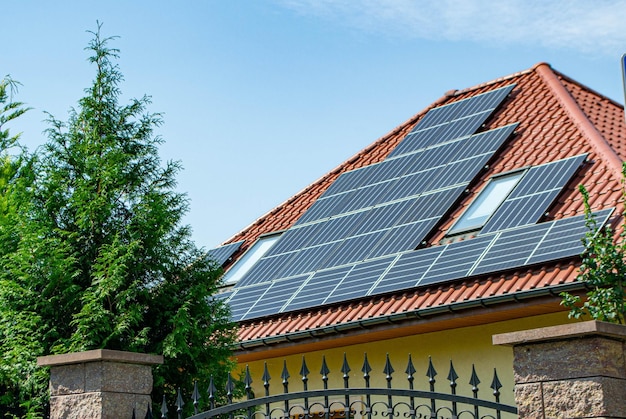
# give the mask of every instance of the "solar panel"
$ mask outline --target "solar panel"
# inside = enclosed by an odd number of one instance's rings
[[[441,124],[457,119],[463,116],[475,114],[488,110],[492,110],[496,108],[513,89],[514,85],[510,85],[489,91],[485,93],[435,108],[429,111],[414,129],[422,129]]]
[[[341,242],[341,244],[337,246],[334,252],[319,268],[324,268],[341,265],[363,260],[368,256],[372,249],[372,246],[380,240],[385,235],[385,231],[377,231],[362,235],[348,238]]]
[[[295,254],[293,253],[287,253],[278,255],[265,256],[258,261],[234,287],[237,288],[270,281],[277,278],[284,277],[282,274],[290,263]]]
[[[390,157],[408,153],[436,144],[473,134],[487,119],[511,91],[514,85],[509,85],[486,93],[439,107],[430,110],[399,145],[390,153]]]
[[[483,124],[490,115],[492,111],[487,111],[479,114],[467,116],[444,125],[413,132],[408,135],[389,155],[389,157],[394,157],[405,154],[411,153],[424,148],[471,135]]]
[[[492,235],[485,236],[491,238],[495,238],[493,243],[471,273],[476,275],[479,274],[509,269],[516,267],[523,266],[529,257],[539,244],[539,240],[545,233],[550,226],[545,223],[540,224],[535,224],[500,233],[496,236]]]
[[[344,193],[335,195],[325,198],[318,199],[302,216],[296,225],[296,226],[326,218],[343,212],[346,205],[353,199],[356,190],[352,190]]]
[[[302,249],[296,252],[290,253],[293,255],[289,263],[281,273],[280,277],[286,277],[314,271],[321,268],[328,266],[323,263],[332,256],[342,243],[342,241],[337,241],[335,242],[327,243],[313,247]]]
[[[252,304],[247,312],[241,316],[240,320],[244,320],[248,318],[255,318],[264,316],[274,314],[281,308],[285,301],[285,296],[290,296],[298,289],[307,276],[303,276],[272,282],[268,288],[267,286],[261,298],[259,298]]]
[[[340,193],[358,188],[360,186],[367,183],[368,177],[376,164],[367,166],[342,173],[326,190],[321,196],[320,199]]]
[[[527,261],[528,264],[532,264],[546,261],[568,256],[573,253],[578,254],[582,252],[583,248],[581,239],[588,231],[585,221],[584,216],[578,216],[556,221],[553,226],[543,238],[540,244]],[[599,226],[605,225],[614,210],[608,209],[593,213]]]
[[[378,206],[368,211],[354,214],[356,215],[363,215],[360,220],[361,221],[351,233],[350,235],[359,235],[367,232],[388,229],[402,223],[409,216],[406,214],[412,214],[416,217],[421,218],[420,215],[415,213],[417,204],[421,199],[420,197],[415,197],[404,200],[385,205]]]
[[[320,230],[325,225],[322,223],[317,223],[301,226],[293,227],[282,234],[279,241],[265,254],[266,257],[270,257],[289,252],[294,249],[305,247],[311,242],[315,242]]]
[[[454,156],[454,160],[460,160],[466,157],[492,153],[500,148],[506,139],[510,137],[519,124],[515,123],[504,126],[472,135],[469,141],[463,143],[463,148],[459,148],[455,151],[459,154]]]
[[[494,244],[480,261],[470,274],[478,274],[499,271],[578,255],[584,250],[581,240],[588,231],[584,216],[580,215],[547,223],[536,224],[508,230],[497,234]],[[601,225],[605,224],[613,209],[600,211],[595,214]]]
[[[385,182],[367,186],[360,188],[353,193],[352,198],[343,208],[342,212],[348,212],[360,209],[374,206],[381,203],[385,202],[385,196],[390,188],[392,182]]]
[[[423,276],[428,269],[444,250],[446,246],[436,246],[402,254],[395,261],[388,270],[373,286],[368,295],[381,294],[415,287],[422,280]]]
[[[367,179],[371,183],[378,183],[393,179],[399,178],[405,175],[417,172],[424,169],[423,166],[424,152],[419,152],[408,155],[401,156],[393,159],[387,159],[375,166],[371,166],[376,168]]]
[[[480,237],[473,239],[449,244],[445,246],[442,253],[434,260],[418,285],[424,285],[443,282],[465,277],[476,262],[485,251],[488,245],[491,241],[493,237]]]
[[[311,276],[284,306],[283,311],[289,311],[318,306],[322,304],[338,284],[342,281],[345,276],[354,266],[351,265],[325,270],[318,271]]]
[[[228,244],[212,249],[207,252],[207,257],[215,261],[221,266],[225,264],[235,252],[239,250],[241,246],[244,243],[244,240]]]
[[[226,291],[220,292],[211,296],[212,299],[220,301],[226,301],[232,296],[233,292],[234,291],[228,290],[230,291]]]
[[[420,244],[419,238],[426,236],[433,228],[439,219],[439,218],[421,221],[394,227],[388,230],[370,250],[367,257],[373,258],[404,251],[414,249]]]
[[[481,234],[486,234],[492,232],[509,228],[538,222],[561,191],[586,158],[585,154],[530,168],[510,194],[481,230]]]
[[[370,288],[388,267],[395,256],[388,256],[384,258],[371,260],[355,265],[335,288],[324,302],[324,304],[348,300],[365,296]]]
[[[235,288],[228,302],[231,308],[231,316],[233,321],[238,321],[242,319],[252,305],[262,299],[264,293],[267,288],[267,284],[258,284],[250,286]]]

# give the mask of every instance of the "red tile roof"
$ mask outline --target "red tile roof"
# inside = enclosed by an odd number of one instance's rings
[[[589,191],[592,207],[597,210],[616,206],[622,194],[620,183],[621,163],[626,157],[626,127],[622,106],[557,72],[548,65],[541,63],[528,70],[464,90],[449,93],[350,159],[259,219],[228,241],[245,240],[241,253],[254,242],[260,235],[289,228],[341,173],[381,161],[431,108],[479,94],[505,85],[516,84],[508,100],[487,122],[485,130],[519,122],[516,133],[482,176],[470,186],[470,191],[430,240],[431,245],[440,242],[449,228],[491,176],[525,166],[541,164],[571,156],[589,153],[588,160],[548,213],[545,219],[558,219],[583,213],[583,204],[576,185],[583,183]],[[284,313],[273,317],[240,323],[239,340],[243,347],[312,331],[322,333],[324,329],[348,327],[357,323],[374,322],[384,318],[390,321],[407,315],[418,316],[437,311],[454,309],[494,300],[518,299],[533,295],[547,295],[559,289],[571,289],[578,286],[575,281],[579,261],[574,260],[485,277],[469,278],[449,284],[442,284],[389,296],[368,297],[360,301],[320,307],[299,313]]]

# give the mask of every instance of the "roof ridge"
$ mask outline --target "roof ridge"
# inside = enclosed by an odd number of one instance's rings
[[[446,95],[451,96],[455,96],[463,94],[479,89],[486,87],[519,77],[520,76],[528,74],[534,71],[534,67],[529,69],[528,69],[517,72],[504,76],[485,82],[463,89],[446,92]]]
[[[550,65],[546,63],[540,63],[533,67],[533,69],[547,85],[561,105],[585,138],[589,139],[590,144],[594,150],[618,179],[622,178],[622,161],[618,155],[581,109],[579,105],[570,93],[558,78]]]
[[[549,64],[545,63],[546,64],[551,67],[551,68],[552,72],[556,74],[571,83],[576,85],[585,90],[603,99],[607,100],[617,107],[624,108],[624,104],[623,104],[612,98],[584,84],[561,72],[553,68]],[[544,63],[538,63],[535,67],[540,65]]]

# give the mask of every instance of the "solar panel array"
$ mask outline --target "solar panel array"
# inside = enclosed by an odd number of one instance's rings
[[[482,229],[480,234],[484,234],[504,229],[538,222],[551,204],[576,171],[585,160],[588,155],[584,154],[530,168],[507,198],[493,215]]]
[[[243,320],[431,284],[577,255],[582,251],[581,238],[586,227],[582,216],[534,225],[585,157],[581,156],[530,169],[477,238],[449,244],[414,250],[428,235],[493,155],[513,132],[516,124],[476,134],[475,132],[509,93],[514,86],[507,86],[487,93],[430,110],[416,126],[383,162],[345,173],[337,179],[292,228],[285,232],[264,257],[227,293],[217,296],[230,302],[234,321]],[[601,212],[597,217],[608,218],[608,212]]]
[[[415,248],[461,195],[470,182],[513,131],[516,125],[510,125],[505,127],[435,146],[437,153],[432,153],[433,148],[371,166],[375,168],[376,182],[341,192],[335,191],[324,195],[303,215],[297,225],[285,233],[271,249],[240,282],[241,286],[292,276],[366,259]],[[418,163],[390,179],[385,175],[381,181],[380,173],[388,173],[388,165],[399,160],[414,160]],[[437,154],[448,157],[442,163],[434,158]]]
[[[581,239],[588,230],[583,215],[560,220],[510,229],[459,242],[410,251],[352,264],[318,271],[303,277],[286,279],[235,289],[230,297],[233,317],[235,321],[250,319],[266,315],[303,309],[368,296],[378,295],[426,285],[451,281],[481,274],[494,273],[567,257],[579,255],[583,250]],[[594,215],[600,225],[605,223],[613,210],[598,211]]]
[[[513,132],[517,124],[511,124],[500,128],[476,134],[464,131],[455,131],[449,138],[441,137],[420,147],[414,143],[411,149],[387,158],[382,162],[343,174],[327,190],[274,245],[239,282],[237,287],[241,287],[310,273],[318,270],[360,261],[415,248],[436,225],[487,162]],[[483,122],[514,86],[507,86],[445,107],[447,111],[441,112],[438,107],[427,113],[416,129],[424,124],[429,128],[446,124],[444,117],[463,118],[468,117],[463,112],[479,111]],[[432,111],[436,114],[435,118],[428,117]]]
[[[207,257],[217,262],[220,266],[224,265],[235,252],[238,251],[241,246],[244,242],[244,240],[228,244],[212,249],[207,252]]]
[[[397,156],[440,143],[450,138],[459,138],[473,134],[486,120],[507,96],[515,85],[510,85],[486,93],[432,109],[424,117],[392,152],[389,157]]]

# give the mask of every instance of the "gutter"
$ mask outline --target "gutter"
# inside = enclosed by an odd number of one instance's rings
[[[406,312],[387,315],[366,319],[362,319],[336,325],[289,333],[275,336],[260,338],[236,344],[233,349],[237,351],[243,351],[261,347],[267,347],[283,343],[291,343],[309,338],[317,338],[327,336],[344,334],[359,329],[368,329],[383,324],[396,323],[416,319],[423,319],[441,314],[454,313],[473,308],[481,307],[485,308],[506,303],[521,303],[525,300],[534,298],[551,296],[556,297],[562,292],[578,291],[588,288],[586,284],[579,282],[572,283],[514,293],[476,299]]]

